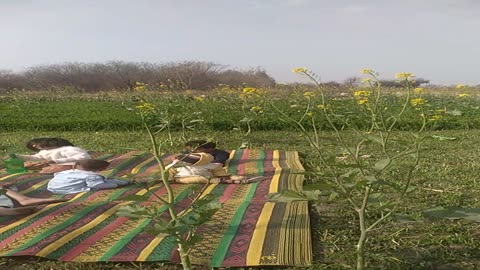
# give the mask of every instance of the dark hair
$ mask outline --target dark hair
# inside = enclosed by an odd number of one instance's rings
[[[43,148],[44,148],[48,149],[61,147],[66,146],[74,146],[70,141],[60,138],[34,138],[26,143],[26,147],[31,150],[37,152],[42,149],[38,149],[32,145],[39,145]]]
[[[197,150],[200,149],[215,149],[216,147],[216,143],[214,142],[209,142],[205,140],[192,140],[185,143],[185,146],[190,147],[191,147]]]
[[[177,159],[187,163],[193,164],[197,163],[200,159],[200,156],[197,154],[192,153],[190,154],[181,154],[175,157]]]
[[[110,162],[104,160],[94,159],[84,159],[76,162],[75,164],[85,170],[92,171],[96,171],[106,169],[110,164]]]

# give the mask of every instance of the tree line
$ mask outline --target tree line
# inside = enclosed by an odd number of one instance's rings
[[[161,63],[114,61],[99,63],[86,63],[74,62],[34,66],[20,72],[0,71],[0,90],[24,89],[29,90],[43,90],[58,87],[69,87],[79,91],[90,92],[96,92],[104,90],[125,89],[133,89],[138,82],[149,84],[155,89],[175,91],[180,90],[204,90],[216,87],[222,84],[232,86],[248,85],[250,87],[267,87],[275,85],[275,80],[260,68],[245,70],[232,69],[225,66],[210,62],[192,61]]]

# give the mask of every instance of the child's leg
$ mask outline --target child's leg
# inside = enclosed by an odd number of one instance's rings
[[[20,205],[25,206],[35,205],[52,203],[63,202],[70,200],[68,199],[45,198],[34,198],[28,197],[22,194],[15,191],[9,190],[7,189],[6,195],[12,199],[17,201]]]
[[[109,189],[113,189],[119,187],[119,185],[113,181],[107,180],[103,183],[102,184],[96,185],[92,187],[91,188],[92,191],[98,190]]]
[[[107,179],[106,181],[110,183],[116,183],[118,187],[119,186],[122,186],[130,184],[131,182],[126,180],[116,179]]]
[[[27,206],[27,207],[7,208],[0,207],[0,216],[9,216],[26,215],[34,213],[41,209],[41,207],[35,206]]]
[[[227,184],[246,184],[263,181],[266,178],[263,176],[254,176],[250,177],[235,175],[233,175],[227,178],[221,178],[220,183]]]
[[[209,179],[205,177],[201,176],[189,176],[187,177],[176,177],[174,182],[187,184],[202,183],[210,183]]]

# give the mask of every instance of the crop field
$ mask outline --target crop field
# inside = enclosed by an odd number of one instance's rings
[[[230,149],[245,147],[268,149],[295,150],[300,152],[307,170],[306,184],[322,183],[322,175],[318,174],[319,154],[312,151],[312,146],[305,136],[316,137],[319,146],[336,151],[335,138],[339,132],[345,145],[354,145],[358,138],[357,130],[369,130],[372,117],[362,100],[366,100],[360,89],[325,89],[322,93],[309,89],[234,89],[225,87],[206,92],[192,91],[179,94],[150,91],[146,89],[91,94],[62,91],[24,92],[19,91],[0,94],[0,153],[3,157],[11,153],[29,153],[23,144],[31,138],[49,136],[66,138],[86,149],[108,153],[121,153],[133,150],[151,150],[151,145],[144,129],[144,123],[151,125],[163,143],[161,151],[167,153],[179,151],[186,140],[207,138],[217,141],[219,148]],[[479,196],[480,184],[478,177],[480,162],[478,147],[480,143],[480,89],[426,89],[415,91],[410,98],[401,90],[387,89],[382,99],[382,110],[403,111],[391,133],[391,137],[401,142],[422,128],[422,141],[418,165],[412,174],[412,189],[396,208],[397,218],[388,218],[371,232],[365,246],[368,269],[480,269],[480,214],[468,216],[439,215],[435,218],[425,214],[428,209],[455,207],[473,210],[480,208]],[[358,217],[348,204],[346,195],[334,195],[318,186],[318,198],[311,201],[312,236],[315,264],[308,269],[351,269],[355,262],[356,245],[358,240]],[[35,258],[1,258],[0,269],[78,269],[82,270],[119,269],[177,269],[177,266],[154,263],[64,263]],[[380,212],[367,212],[367,218],[375,219]],[[378,156],[382,153],[373,149],[366,158]],[[390,175],[401,174],[402,163]],[[324,116],[327,109],[331,119]],[[145,117],[142,123],[139,112]],[[318,173],[307,174],[310,170]]]

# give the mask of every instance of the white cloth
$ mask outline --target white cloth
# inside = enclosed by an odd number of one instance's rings
[[[125,180],[111,179],[106,180],[106,177],[99,174],[95,172],[73,169],[55,173],[53,178],[48,182],[47,189],[51,192],[55,194],[71,194],[93,190],[101,189],[116,188],[116,187],[128,184],[129,182]]]
[[[212,177],[213,175],[212,170],[217,169],[215,168],[221,167],[221,164],[212,163],[202,166],[185,166],[177,168],[176,172],[175,177],[180,177],[197,176]]]
[[[78,147],[70,146],[58,147],[60,148],[48,149],[40,150],[37,154],[31,155],[17,155],[20,159],[35,161],[40,161],[44,160],[53,161],[58,164],[67,165],[74,165],[76,161],[84,159],[90,159],[91,157],[86,150]]]

